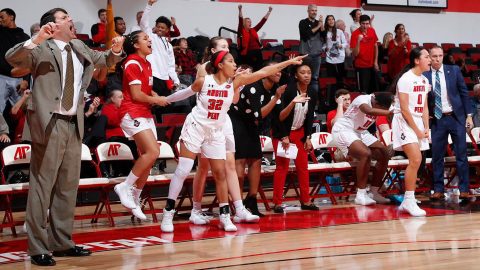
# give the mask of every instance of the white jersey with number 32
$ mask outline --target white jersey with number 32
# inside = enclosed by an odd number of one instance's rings
[[[197,104],[192,110],[191,114],[196,122],[205,128],[217,129],[223,127],[225,124],[227,112],[229,109],[233,99],[234,90],[233,87],[233,82],[229,81],[219,85],[215,80],[213,75],[206,75],[201,91],[197,94]]]
[[[425,103],[427,99],[427,95],[430,90],[429,80],[423,75],[417,76],[419,75],[414,74],[412,70],[410,70],[401,76],[398,82],[397,87],[397,92],[395,96],[395,101],[394,114],[400,114],[401,112],[399,98],[399,93],[403,93],[408,94],[409,98],[409,110],[412,115],[416,117],[421,117],[423,114]]]

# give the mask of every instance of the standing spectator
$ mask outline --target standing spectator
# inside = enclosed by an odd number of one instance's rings
[[[141,19],[143,15],[143,9],[142,11],[138,11],[136,15],[136,18],[137,24],[131,27],[130,32],[131,33],[135,31],[139,31],[141,30],[140,23]]]
[[[339,29],[343,31],[345,38],[348,44],[348,46],[345,48],[346,56],[350,56],[351,54],[351,50],[349,44],[350,44],[350,34],[347,30],[346,32],[346,25],[344,21],[340,19],[339,18],[336,22],[336,26],[338,30]]]
[[[186,38],[180,38],[178,44],[178,49],[174,51],[175,57],[175,63],[182,69],[179,73],[179,79],[181,83],[187,85],[191,85],[195,79],[196,71],[196,67],[198,64],[195,59],[193,52],[188,47],[188,43]]]
[[[300,188],[300,201],[302,210],[318,210],[319,208],[310,202],[309,187],[308,154],[312,149],[311,137],[315,106],[317,101],[317,92],[309,87],[312,74],[310,67],[306,64],[301,64],[295,67],[295,80],[288,85],[282,99],[283,109],[276,120],[277,123],[273,125],[272,133],[273,137],[273,146],[276,154],[279,150],[278,145],[281,141],[281,146],[285,151],[290,147],[290,143],[294,144],[298,149],[298,153],[295,160],[295,165]],[[274,174],[274,187],[273,200],[275,205],[273,209],[275,213],[283,213],[284,210],[282,206],[284,186],[289,167],[290,159],[276,155],[276,168]]]
[[[114,21],[115,31],[118,35],[122,36],[125,35],[126,31],[126,24],[123,18],[118,16],[116,16],[115,18],[114,16]]]
[[[18,44],[7,52],[6,59],[14,66],[33,72],[34,78],[31,107],[27,116],[30,127],[32,143],[30,170],[30,182],[26,215],[28,238],[28,252],[34,265],[49,266],[57,264],[50,254],[52,250],[54,256],[89,256],[92,252],[75,245],[72,239],[73,219],[80,174],[81,140],[83,136],[83,96],[87,86],[92,77],[94,66],[105,67],[121,60],[123,38],[117,38],[111,50],[100,52],[89,49],[84,43],[75,38],[73,20],[63,8],[53,8],[41,16],[41,30],[34,38]],[[46,226],[48,218],[50,226]],[[60,66],[55,63],[61,62]]]
[[[25,34],[22,28],[17,27],[15,22],[16,16],[15,12],[11,9],[5,8],[0,11],[0,86],[0,114],[3,114],[8,102],[12,107],[20,98],[16,90],[17,86],[22,82],[22,78],[16,78],[19,74],[16,73],[12,66],[6,61],[5,56],[7,51],[18,43],[28,40],[29,36]]]
[[[318,81],[320,69],[321,61],[321,56],[323,45],[323,40],[320,34],[324,31],[323,19],[322,15],[319,15],[318,20],[316,19],[317,13],[317,6],[313,4],[309,4],[307,9],[308,17],[304,19],[299,22],[300,42],[300,47],[299,49],[301,54],[308,54],[308,59],[305,61],[309,61],[311,67],[312,75],[311,82],[311,87],[313,87],[313,90],[317,92],[317,96],[319,90],[318,85]]]
[[[97,13],[100,21],[96,24],[92,25],[91,30],[92,41],[98,46],[100,45],[104,45],[106,42],[106,34],[107,14],[107,10],[105,9],[99,9]]]
[[[476,84],[473,88],[473,96],[471,97],[472,109],[473,114],[472,116],[474,124],[474,127],[480,127],[480,84]]]
[[[35,23],[31,25],[30,30],[31,37],[32,37],[37,34],[40,30],[40,25],[39,23]]]
[[[272,11],[272,7],[270,7],[267,13],[256,26],[252,28],[252,22],[250,18],[243,18],[242,5],[238,5],[239,15],[238,30],[238,34],[241,35],[240,50],[240,56],[242,60],[242,63],[247,64],[252,67],[256,71],[262,68],[263,59],[261,51],[262,45],[259,39],[258,32],[265,23],[269,17]]]
[[[163,16],[157,18],[156,22],[157,34],[153,33],[149,23],[152,6],[158,0],[148,0],[140,24],[142,29],[152,40],[152,47],[153,51],[152,54],[147,56],[147,60],[151,63],[153,75],[153,89],[159,96],[168,96],[173,88],[176,88],[180,83],[179,79],[175,71],[175,59],[172,45],[171,45],[166,37],[172,25],[170,20]]]
[[[332,128],[335,123],[339,118],[343,117],[344,112],[347,110],[351,102],[351,97],[349,91],[345,89],[340,89],[336,91],[335,95],[335,99],[337,104],[337,108],[327,113],[326,123],[327,129],[327,130],[330,134],[332,130]]]
[[[432,163],[433,169],[434,191],[431,197],[432,200],[444,199],[444,159],[448,142],[448,137],[451,136],[453,143],[456,160],[457,173],[459,180],[460,198],[465,199],[469,198],[469,168],[467,154],[466,131],[470,131],[473,127],[472,112],[472,107],[465,82],[458,66],[454,65],[443,65],[443,48],[436,46],[430,49],[431,69],[423,74],[428,78],[433,90],[429,94],[430,106],[429,110],[433,118],[431,127],[432,145]]]
[[[377,44],[378,38],[374,29],[370,25],[370,17],[367,15],[360,15],[360,27],[352,33],[350,45],[352,49],[352,53],[355,58],[354,65],[357,75],[357,81],[360,92],[371,93],[378,90],[378,82],[376,74],[379,70],[378,61],[378,49]]]
[[[171,29],[170,27],[167,35],[169,39],[169,40],[174,37],[179,37],[181,34],[179,29],[176,24],[176,20],[174,16],[170,17],[171,25]]]
[[[397,24],[395,27],[395,39],[391,40],[388,46],[388,73],[391,80],[393,80],[399,73],[405,65],[409,64],[409,55],[412,48],[412,45],[410,40],[406,34],[404,24]]]
[[[360,17],[362,14],[361,10],[359,9],[354,9],[348,14],[352,17],[353,23],[350,27],[350,32],[352,33],[360,27]]]
[[[393,39],[393,34],[390,32],[388,32],[384,34],[383,38],[382,43],[378,45],[379,47],[378,52],[379,50],[378,61],[378,65],[380,66],[387,63],[389,58],[388,57],[388,51],[390,43]]]
[[[326,18],[325,27],[326,43],[323,45],[326,52],[327,72],[329,77],[335,77],[336,79],[337,89],[343,88],[343,79],[345,76],[345,49],[348,45],[346,39],[342,30],[338,29],[335,24],[335,19],[333,15],[328,15]]]

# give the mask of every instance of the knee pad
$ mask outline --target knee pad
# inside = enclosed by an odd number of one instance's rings
[[[175,174],[176,175],[181,179],[186,179],[191,171],[193,167],[194,161],[195,160],[187,158],[181,157],[179,158],[179,162],[176,169]]]

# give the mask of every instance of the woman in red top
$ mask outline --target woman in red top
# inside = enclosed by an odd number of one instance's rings
[[[256,71],[262,68],[263,60],[262,54],[261,52],[262,46],[259,39],[258,32],[265,23],[270,15],[272,8],[270,6],[268,12],[256,26],[252,28],[252,22],[250,18],[243,18],[242,5],[238,5],[239,15],[238,34],[241,35],[241,39],[239,39],[240,48],[240,52],[242,63],[247,64],[253,67],[254,71]]]
[[[165,97],[161,97],[155,94],[152,90],[153,81],[151,65],[146,59],[146,56],[152,53],[151,40],[146,33],[139,31],[135,31],[126,36],[123,49],[127,56],[123,63],[123,94],[124,98],[120,107],[121,121],[120,125],[126,136],[133,138],[140,152],[140,156],[135,163],[130,173],[124,182],[117,184],[114,188],[123,206],[132,210],[132,213],[139,219],[145,220],[146,218],[142,211],[139,203],[141,191],[147,180],[149,172],[159,155],[159,148],[157,143],[155,123],[150,109],[151,105],[157,105],[164,106],[168,104]]]
[[[412,48],[411,42],[406,34],[404,24],[397,24],[395,27],[395,38],[390,41],[388,48],[388,72],[390,79],[394,79],[400,72],[405,65],[409,64],[409,54]]]
[[[122,119],[121,114],[120,107],[123,99],[123,95],[122,91],[118,90],[112,90],[108,95],[107,102],[103,105],[101,114],[107,117],[106,134],[106,139],[108,140],[113,137],[124,137],[125,135],[120,125]]]

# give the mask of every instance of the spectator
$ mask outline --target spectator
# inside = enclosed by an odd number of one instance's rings
[[[107,13],[106,36],[106,47],[107,49],[111,48],[112,44],[111,40],[115,37],[119,36],[123,36],[126,30],[126,25],[122,17],[114,17],[114,12],[112,2],[112,0],[107,0]],[[116,65],[108,68],[106,75],[107,77],[106,92],[107,94],[111,91],[115,89],[122,89],[122,82],[118,72],[116,72]],[[103,69],[100,73],[104,73]],[[103,81],[102,79],[97,81]]]
[[[322,15],[319,15],[318,20],[316,19],[317,13],[317,5],[310,4],[307,9],[308,17],[304,19],[299,22],[300,42],[300,47],[299,49],[301,54],[308,54],[308,60],[311,66],[312,75],[311,86],[318,95],[318,81],[321,62],[321,56],[323,45],[323,40],[321,37],[321,32],[324,30],[323,19]]]
[[[354,65],[357,75],[358,87],[361,92],[370,93],[378,90],[378,82],[376,74],[379,70],[378,61],[378,49],[377,44],[378,38],[374,29],[370,25],[370,18],[367,14],[360,16],[360,27],[352,33],[350,45],[352,49],[352,53],[355,58]]]
[[[16,123],[15,132],[14,131],[13,142],[16,143],[21,143],[25,138],[24,134],[24,130],[26,117],[26,101],[30,98],[31,94],[31,90],[27,89],[28,85],[29,84],[24,81],[19,84],[19,88],[18,92],[22,93],[22,97],[15,104],[11,109],[10,112],[12,120]]]
[[[474,124],[474,127],[480,127],[480,84],[476,84],[473,88],[473,96],[471,97],[472,109],[473,114],[472,116]]]
[[[349,14],[352,18],[353,19],[353,23],[350,27],[350,32],[352,33],[359,28],[360,28],[361,21],[360,23],[360,17],[362,14],[361,9],[353,9]],[[373,24],[374,16],[373,14],[370,21],[371,24]]]
[[[391,40],[393,40],[393,34],[390,32],[388,32],[384,34],[383,38],[383,42],[380,44],[379,45],[378,65],[381,66],[381,64],[386,64],[388,61],[388,51],[389,45]]]
[[[168,39],[175,37],[179,37],[181,33],[180,32],[180,31],[176,24],[176,20],[174,16],[170,17],[171,24],[171,28],[173,28],[173,30],[171,29],[169,29],[167,36],[170,38]]]
[[[31,25],[30,30],[31,37],[32,37],[37,34],[40,30],[40,25],[39,23],[35,23]]]
[[[336,21],[336,25],[337,29],[339,29],[343,31],[345,38],[348,44],[349,45],[345,48],[346,56],[350,56],[351,54],[351,50],[349,46],[350,40],[350,33],[346,31],[346,25],[344,21],[340,19]]]
[[[97,45],[104,45],[106,42],[106,34],[107,14],[107,10],[105,9],[100,9],[97,14],[100,21],[101,22],[95,23],[97,24],[92,25],[91,30],[92,41]]]
[[[125,34],[126,30],[126,24],[123,18],[116,16],[118,17],[114,17],[115,32],[119,35],[122,36]]]
[[[444,55],[443,59],[443,63],[447,65],[455,65],[455,59],[451,53],[448,53]]]
[[[175,62],[181,69],[178,76],[181,83],[187,85],[191,85],[195,79],[196,71],[196,67],[198,64],[195,59],[193,52],[188,47],[188,43],[186,38],[180,38],[178,42],[178,49],[174,51],[175,57]]]
[[[11,140],[10,141],[9,132],[9,128],[3,116],[0,113],[0,151],[2,150],[9,145]]]
[[[464,58],[460,58],[455,61],[455,63],[458,67],[459,66],[461,72],[464,78],[465,77],[470,77],[472,76],[472,72],[467,66]]]
[[[0,90],[0,114],[3,113],[8,103],[13,106],[20,98],[16,90],[17,86],[22,82],[22,78],[13,78],[19,75],[13,67],[6,61],[5,56],[6,52],[15,45],[21,42],[28,40],[29,36],[25,33],[22,28],[17,27],[15,22],[16,14],[12,9],[5,8],[0,11]]]
[[[404,24],[397,24],[395,27],[395,39],[391,40],[388,46],[388,73],[391,80],[395,79],[395,77],[399,74],[401,70],[405,65],[409,64],[409,55],[412,48],[411,42],[409,38],[406,34]]]
[[[350,93],[348,90],[344,89],[340,89],[335,92],[335,99],[337,104],[337,108],[327,113],[326,123],[327,129],[328,132],[331,133],[332,128],[335,123],[339,118],[343,117],[344,112],[346,111],[351,102],[351,98]]]
[[[334,15],[329,15],[326,17],[325,28],[325,33],[326,37],[325,42],[323,46],[326,52],[327,72],[329,77],[335,77],[337,84],[337,89],[343,88],[343,79],[345,76],[345,49],[348,45],[346,39],[342,30],[336,28]]]
[[[143,15],[143,11],[138,11],[136,15],[136,17],[137,25],[132,26],[130,30],[130,34],[131,33],[135,31],[139,31],[141,30],[140,23],[141,19]]]
[[[259,39],[258,32],[265,23],[269,17],[272,11],[272,7],[270,7],[266,15],[262,19],[256,26],[252,28],[252,22],[250,18],[243,18],[242,5],[238,5],[239,14],[238,31],[239,35],[241,35],[241,38],[239,42],[240,46],[240,55],[242,63],[250,65],[256,71],[262,68],[263,61],[263,57],[261,52],[262,46]]]

